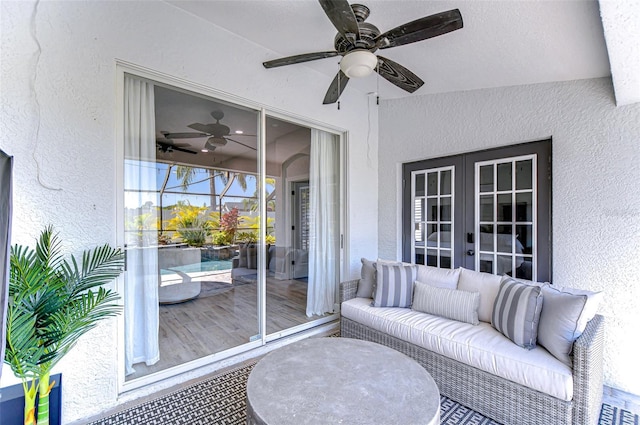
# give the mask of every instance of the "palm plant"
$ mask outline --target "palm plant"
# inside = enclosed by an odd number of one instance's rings
[[[81,336],[96,326],[100,320],[117,314],[120,310],[118,303],[119,296],[114,292],[101,286],[118,277],[123,270],[124,258],[122,250],[105,245],[84,252],[80,264],[73,255],[68,261],[60,254],[61,242],[50,225],[43,230],[34,249],[17,245],[12,247],[10,257],[9,301],[7,317],[6,350],[4,360],[11,368],[14,374],[22,380],[25,398],[24,425],[47,425],[49,421],[49,394],[54,383],[50,383],[50,371],[72,348]],[[36,390],[39,398],[36,421]]]

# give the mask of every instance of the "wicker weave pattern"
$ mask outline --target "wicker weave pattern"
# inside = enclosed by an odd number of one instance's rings
[[[551,424],[565,424],[584,425],[597,423],[602,393],[602,355],[603,321],[601,316],[597,316],[588,325],[584,333],[574,345],[574,401],[566,402],[488,373],[373,329],[346,318],[341,318],[341,336],[372,341],[391,347],[413,358],[431,374],[443,395],[457,401],[478,412],[499,422],[510,425]],[[340,292],[341,302],[353,298],[356,292],[358,280],[342,283]]]

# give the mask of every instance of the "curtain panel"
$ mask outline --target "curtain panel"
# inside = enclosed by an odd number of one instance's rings
[[[308,317],[334,312],[336,305],[336,298],[339,275],[339,143],[337,135],[315,129],[311,129],[310,181],[310,223],[309,271],[306,314]]]
[[[143,80],[125,74],[124,104],[125,160],[129,166],[125,167],[125,210],[137,219],[125,225],[127,270],[125,274],[125,367],[127,375],[135,372],[132,365],[142,362],[153,366],[159,359],[159,312],[158,293],[159,277],[157,245],[157,210],[154,206],[159,205],[157,196],[130,188],[156,187],[155,167],[145,166],[145,162],[155,162],[155,116],[154,85]],[[156,197],[155,201],[149,197]]]

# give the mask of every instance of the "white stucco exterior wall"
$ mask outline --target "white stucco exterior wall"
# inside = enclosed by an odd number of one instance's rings
[[[155,1],[122,2],[106,1],[46,1],[38,4],[28,1],[1,1],[1,95],[0,148],[14,157],[14,198],[13,243],[31,244],[45,224],[53,224],[60,233],[66,251],[76,253],[99,244],[116,242],[116,167],[116,115],[119,110],[116,95],[116,58],[246,99],[276,110],[349,131],[346,170],[347,197],[346,211],[348,260],[344,266],[344,278],[359,276],[360,257],[373,257],[377,251],[377,113],[368,114],[368,95],[347,89],[341,99],[341,110],[321,103],[331,79],[301,65],[266,71],[260,63],[277,55],[166,3]],[[113,319],[87,334],[53,372],[63,372],[64,423],[94,415],[126,401],[176,384],[207,370],[168,380],[121,396],[117,395],[117,327]],[[4,368],[1,386],[12,384],[9,368]]]
[[[605,300],[599,311],[606,317],[605,384],[640,395],[640,369],[637,364],[637,328],[640,321],[640,242],[640,104],[616,107],[610,78],[422,96],[383,102],[380,109],[379,162],[379,257],[397,258],[401,241],[396,237],[401,224],[397,207],[401,202],[397,188],[400,180],[399,167],[401,163],[552,137],[553,176],[552,189],[553,284],[605,292]]]

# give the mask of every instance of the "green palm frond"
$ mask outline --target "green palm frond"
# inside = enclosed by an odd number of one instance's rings
[[[102,287],[120,275],[123,269],[124,257],[122,250],[105,245],[84,252],[80,262],[72,255],[67,261],[60,253],[62,244],[50,225],[41,234],[34,249],[17,245],[12,247],[10,257],[9,302],[7,320],[6,348],[4,362],[9,364],[15,374],[25,382],[31,379],[47,376],[52,367],[69,352],[81,336],[96,326],[101,319],[119,314],[118,294]]]
[[[101,287],[96,291],[89,291],[77,295],[70,300],[64,308],[53,315],[53,319],[46,330],[50,334],[57,334],[56,343],[49,348],[52,357],[50,361],[51,366],[55,365],[75,344],[81,336],[96,326],[99,321],[105,318],[117,315],[121,310],[121,306],[117,303],[119,296],[110,290]]]
[[[124,254],[120,249],[110,247],[109,245],[103,245],[92,250],[84,252],[82,256],[82,264],[79,266],[75,257],[71,256],[70,261],[66,261],[61,264],[60,271],[67,284],[70,296],[107,283],[118,277],[122,273]]]
[[[5,358],[5,362],[9,365],[16,376],[32,379],[36,376],[38,370],[38,366],[45,352],[45,347],[38,344],[39,337],[36,331],[36,317],[24,311],[21,307],[10,304],[7,316],[7,330]]]

